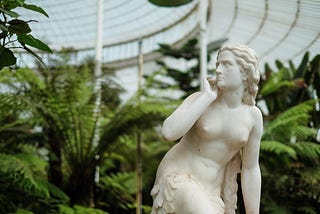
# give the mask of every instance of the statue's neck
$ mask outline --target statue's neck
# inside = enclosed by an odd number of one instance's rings
[[[238,89],[232,90],[223,90],[220,94],[219,99],[220,103],[225,105],[230,108],[235,108],[240,106],[241,104],[242,106],[242,100],[244,92],[244,91],[243,87],[239,87]]]

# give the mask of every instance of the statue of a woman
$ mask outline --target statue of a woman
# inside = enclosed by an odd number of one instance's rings
[[[205,79],[203,90],[187,97],[182,103],[164,122],[162,129],[163,137],[170,141],[181,139],[164,157],[159,166],[156,177],[155,184],[151,192],[153,200],[152,214],[166,214],[170,213],[179,214],[228,214],[235,213],[237,197],[237,185],[236,181],[237,173],[241,172],[242,191],[247,214],[259,214],[261,175],[258,161],[260,142],[263,128],[261,111],[255,106],[255,98],[257,93],[260,76],[258,68],[258,58],[253,50],[243,45],[229,45],[220,49],[217,56],[216,77]]]

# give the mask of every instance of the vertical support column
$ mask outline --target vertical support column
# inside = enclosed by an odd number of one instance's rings
[[[94,67],[94,73],[95,79],[94,92],[96,97],[95,101],[95,105],[93,113],[93,117],[96,119],[97,123],[96,129],[94,131],[94,136],[92,144],[94,148],[99,145],[98,144],[100,139],[100,132],[99,128],[100,118],[99,120],[100,115],[101,101],[102,97],[101,93],[102,69],[102,60],[103,38],[103,6],[104,0],[97,0],[97,9],[96,30],[96,41]],[[98,183],[99,181],[99,166],[96,166],[95,177],[95,182]],[[96,156],[96,159],[99,159],[99,156]]]
[[[200,34],[200,76],[201,92],[203,89],[203,79],[207,77],[207,17],[208,5],[208,0],[200,0],[199,3],[199,14]]]
[[[142,151],[141,146],[142,140],[142,136],[139,129],[137,129],[137,138],[136,159],[136,174],[137,172],[136,181],[136,185],[137,189],[136,200],[137,206],[136,210],[136,214],[142,214]],[[142,40],[140,40],[138,44],[138,88],[137,101],[139,106],[140,104],[141,88],[142,84],[143,68],[143,59],[142,44]]]

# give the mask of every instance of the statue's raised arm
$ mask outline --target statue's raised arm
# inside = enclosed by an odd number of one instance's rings
[[[255,99],[258,89],[260,74],[258,68],[258,58],[253,50],[243,45],[227,45],[220,49],[217,56],[217,62],[216,77],[205,79],[203,91],[195,93],[186,98],[182,103],[164,122],[162,129],[162,133],[165,139],[172,141],[180,139],[167,153],[159,165],[154,186],[151,192],[153,199],[152,213],[197,214],[228,214],[235,213],[237,196],[237,185],[236,181],[237,173],[241,172],[242,186],[246,213],[259,214],[261,176],[258,162],[260,141],[262,133],[262,118],[260,110],[255,105]]]

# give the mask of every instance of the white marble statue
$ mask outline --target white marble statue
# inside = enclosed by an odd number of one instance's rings
[[[181,140],[170,149],[161,162],[158,169],[154,186],[151,192],[153,200],[152,214],[166,214],[170,213],[179,214],[230,214],[235,213],[237,198],[237,173],[241,173],[242,192],[247,214],[259,214],[261,175],[258,160],[260,143],[263,127],[261,111],[255,105],[255,99],[258,89],[258,84],[260,77],[258,66],[258,58],[253,50],[243,45],[227,45],[219,50],[217,58],[216,78],[205,78],[203,91],[195,93],[186,98],[182,103],[164,122],[162,132],[164,138],[169,141]]]

